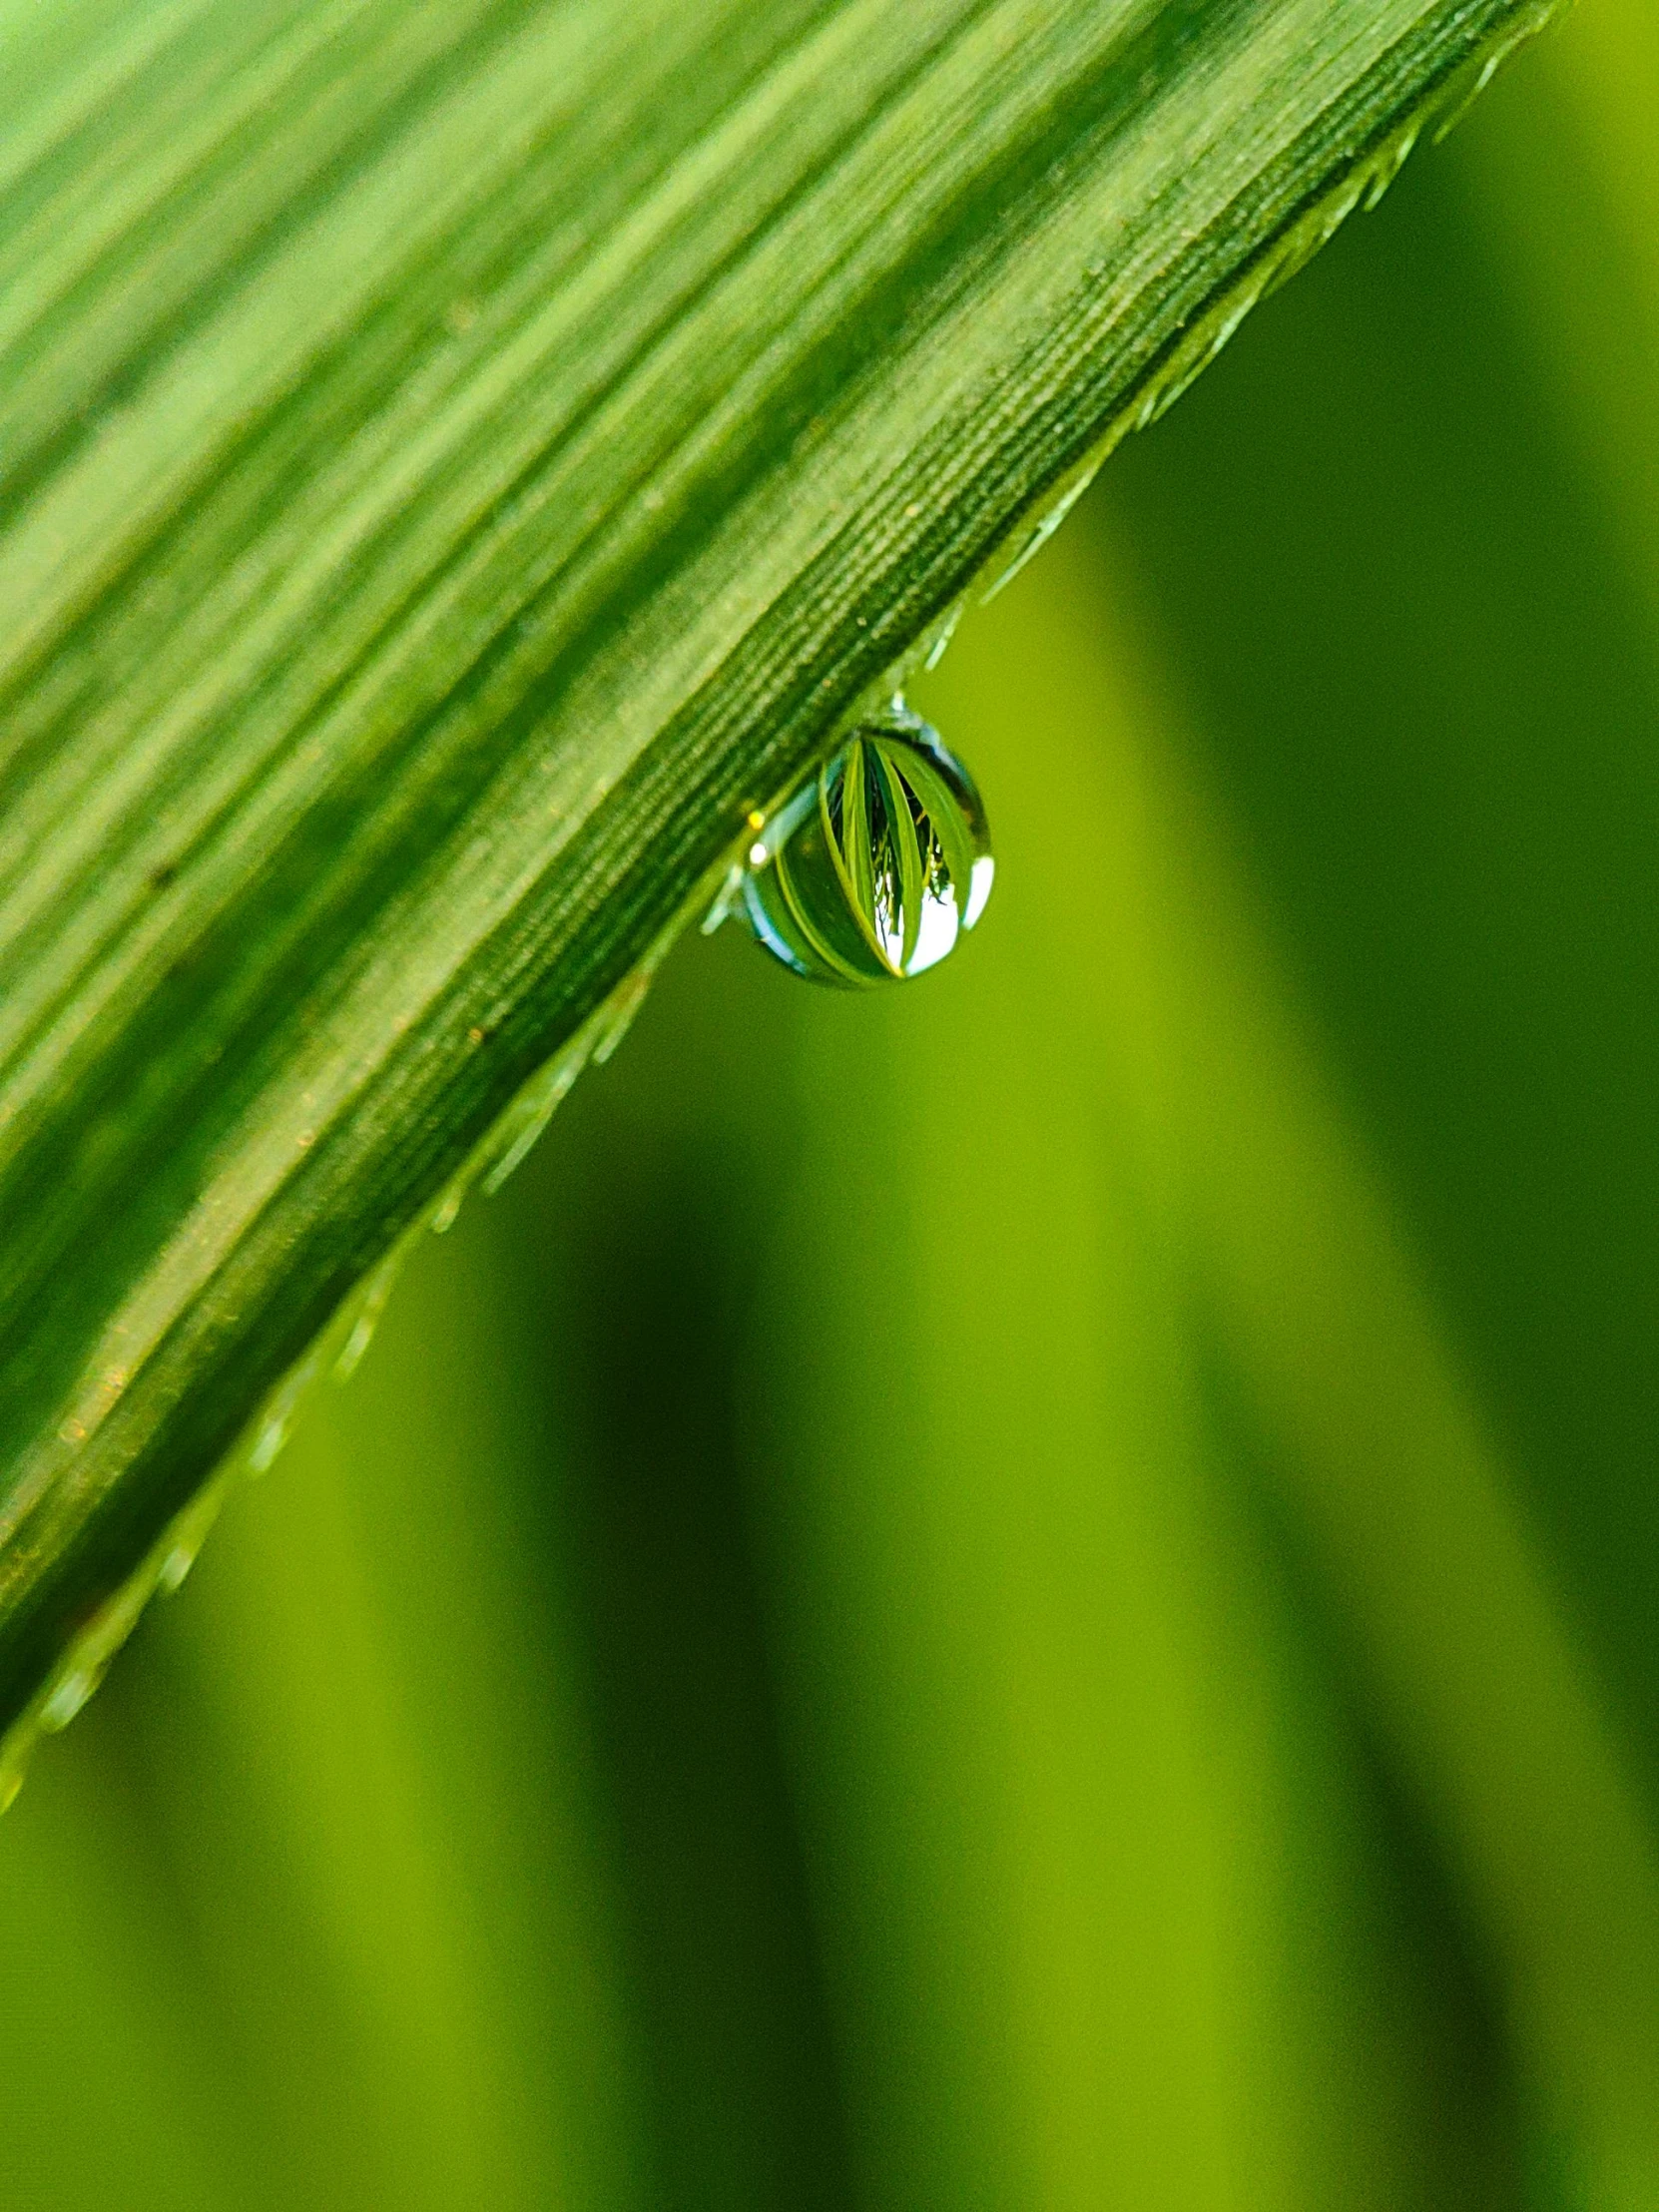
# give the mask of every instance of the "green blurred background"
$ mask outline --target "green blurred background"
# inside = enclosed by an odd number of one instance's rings
[[[962,634],[917,699],[976,770],[999,837],[998,896],[965,953],[916,989],[847,997],[797,984],[729,930],[681,947],[617,1059],[585,1077],[525,1169],[417,1256],[356,1379],[316,1398],[270,1478],[238,1493],[181,1598],[159,1609],[0,1828],[0,2202],[35,2212],[97,2207],[1089,2208],[1166,2212],[1659,2205],[1659,25],[1647,0],[1589,0],[1245,330],[1165,423],[1121,452],[1054,546]]]

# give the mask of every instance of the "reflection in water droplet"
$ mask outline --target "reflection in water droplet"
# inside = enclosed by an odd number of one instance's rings
[[[928,724],[895,701],[887,718],[859,728],[785,804],[750,846],[742,890],[745,913],[758,940],[785,965],[814,980],[852,986],[909,978],[940,962],[978,920],[990,895],[994,867],[984,810],[973,781]]]

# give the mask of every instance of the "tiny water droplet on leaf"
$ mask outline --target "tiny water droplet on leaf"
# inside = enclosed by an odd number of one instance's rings
[[[978,921],[990,892],[995,869],[983,805],[973,781],[930,725],[896,701],[887,717],[859,727],[785,803],[750,848],[743,888],[744,910],[758,942],[794,972],[818,981],[852,987],[908,979],[939,963]]]
[[[97,1686],[97,1677],[88,1669],[76,1668],[63,1676],[56,1684],[41,1707],[40,1724],[45,1731],[56,1733],[67,1727],[89,1700]]]
[[[182,1587],[193,1567],[197,1556],[195,1549],[186,1544],[177,1544],[169,1550],[158,1571],[157,1586],[162,1595],[174,1595]]]

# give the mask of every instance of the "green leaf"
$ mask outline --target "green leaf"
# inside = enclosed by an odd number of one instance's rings
[[[764,806],[939,628],[970,584],[1025,557],[1113,439],[1166,406],[1261,296],[1389,176],[1425,120],[1459,103],[1505,46],[1544,18],[1536,0],[994,0],[460,1],[451,7],[204,0],[139,12],[96,0],[48,14],[0,3],[0,1715],[67,1718],[175,1547],[168,1529],[247,1428],[269,1457],[308,1349],[356,1283],[436,1206],[485,1141],[525,1142],[590,1051],[608,1051],[670,935]]]

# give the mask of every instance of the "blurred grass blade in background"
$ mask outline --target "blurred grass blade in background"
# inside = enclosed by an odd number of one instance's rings
[[[1027,966],[1019,986],[1040,1025],[1066,970],[1070,1021],[1092,1032],[1085,1064],[1106,1080],[1119,1174],[1133,1177],[1125,1230],[1174,1303],[1200,1408],[1208,1316],[1251,1410],[1266,1473],[1400,1771],[1423,1806],[1501,1980],[1505,2022],[1532,2090],[1582,2162],[1589,2203],[1641,2205],[1659,2172],[1659,1861],[1652,1824],[1519,1501],[1444,1342],[1444,1332],[1312,1061],[1167,725],[1170,714],[1104,616],[1112,572],[1089,572],[1083,539],[1019,633],[1019,660],[971,634],[942,688],[955,729],[1023,727],[1025,746],[1072,744],[1031,787],[1068,790],[1079,803],[1025,834],[1049,856],[1052,979]],[[998,1225],[994,1299],[978,1360],[956,1331],[947,1359],[957,1380],[1010,1363],[1020,1295],[1006,1284],[1019,1210]],[[946,1126],[936,1094],[908,1162],[921,1206]],[[1019,1032],[1013,995],[990,1035],[1038,1067],[1039,1037]],[[1065,1092],[1059,1068],[1035,1083],[1051,1133]],[[1052,1388],[1088,1365],[1080,1348],[1053,1357]],[[952,1335],[929,1316],[899,1362],[921,1362],[923,1337]],[[1028,1232],[1042,1254],[1055,1250],[1058,1222]],[[932,1203],[943,1212],[967,1180],[961,1169]],[[999,1098],[1015,1094],[1011,1068],[988,1076]],[[1057,1203],[1078,1176],[1047,1167]]]
[[[1534,0],[738,0],[703,8],[483,0],[448,8],[197,0],[143,15],[89,0],[64,12],[0,7],[0,1717],[58,1725],[80,1707],[150,1583],[200,1538],[165,1531],[364,1273],[435,1203],[530,1076],[628,983],[740,829],[953,604],[1000,545],[1015,559],[1111,434],[1153,419],[1240,321],[1548,11]],[[251,1439],[263,1461],[283,1433],[279,1407]]]

